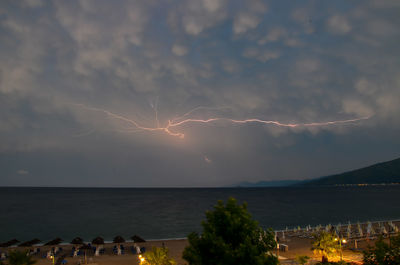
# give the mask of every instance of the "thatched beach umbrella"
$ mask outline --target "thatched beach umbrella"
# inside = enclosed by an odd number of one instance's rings
[[[125,242],[125,239],[121,236],[117,236],[113,239],[113,243],[115,243],[120,244]],[[118,245],[117,250],[117,254],[120,255],[122,254],[121,249],[121,245]]]
[[[99,256],[99,245],[103,245],[104,243],[104,239],[101,237],[96,237],[96,238],[92,240],[92,244],[93,244],[97,245],[95,253],[95,256]]]
[[[79,245],[83,245],[84,243],[82,238],[78,237],[77,237],[73,239],[70,243],[74,245],[75,249],[74,250],[73,257],[76,257],[78,252],[77,247]]]
[[[120,243],[124,243],[125,241],[125,239],[121,236],[117,236],[113,239],[113,243],[118,243],[116,244]]]
[[[130,238],[136,243],[142,243],[146,242],[144,239],[137,235],[135,235]]]
[[[96,237],[96,238],[92,240],[92,244],[100,245],[104,244],[104,239],[101,237]]]
[[[0,244],[0,247],[9,247],[14,245],[20,242],[20,241],[16,239],[11,239],[13,240],[10,240],[6,242]]]
[[[71,242],[71,244],[78,245],[82,245],[83,243],[83,239],[79,237],[74,238]]]
[[[18,245],[18,246],[23,247],[29,247],[33,245],[37,244],[41,242],[42,241],[36,238],[34,239],[33,239],[29,241],[24,242]]]
[[[50,246],[59,245],[63,240],[60,238],[56,238],[44,244],[46,246]]]

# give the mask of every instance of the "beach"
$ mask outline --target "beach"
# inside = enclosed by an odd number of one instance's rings
[[[282,264],[291,264],[297,255],[307,255],[313,259],[309,262],[316,261],[320,261],[320,255],[316,255],[310,250],[311,246],[311,239],[300,238],[296,237],[284,242],[289,246],[289,250],[284,252],[275,250],[274,253],[278,255]],[[106,253],[99,256],[94,256],[92,252],[87,255],[88,264],[111,265],[115,264],[124,265],[140,264],[138,256],[130,253],[119,256],[111,253],[112,247],[117,244],[109,243],[105,245]],[[176,261],[178,265],[188,264],[182,259],[182,253],[184,249],[188,244],[187,239],[179,239],[177,240],[164,240],[150,241],[138,244],[142,247],[146,247],[146,250],[150,250],[153,246],[158,247],[162,247],[163,245],[169,249],[170,256]],[[84,259],[82,256],[78,257],[69,257],[69,256],[64,259],[67,260],[67,264],[84,264]],[[344,257],[351,256],[353,261],[360,261],[362,257],[361,253],[354,253],[348,250],[344,250]],[[38,265],[48,265],[53,264],[51,260],[46,258],[42,258],[38,256],[33,256]],[[68,252],[70,252],[72,245],[67,245],[62,247]],[[125,243],[124,246],[127,247],[133,246],[133,243]],[[360,245],[362,248],[368,244],[365,242]],[[51,249],[49,248],[44,248],[43,250]]]
[[[321,255],[313,253],[311,249],[314,231],[321,231],[329,229],[338,231],[343,239],[346,231],[351,232],[347,235],[346,242],[342,246],[343,259],[348,262],[361,263],[362,259],[362,251],[366,249],[368,245],[373,246],[382,231],[389,230],[390,223],[397,227],[400,227],[400,221],[390,221],[388,222],[373,222],[350,224],[346,224],[334,226],[329,225],[323,226],[289,229],[276,232],[277,239],[280,247],[271,252],[279,257],[281,264],[296,264],[294,260],[298,255],[306,255],[311,258],[309,264],[315,263],[321,260]],[[116,255],[112,248],[120,244],[106,242],[103,246],[106,252],[95,257],[93,249],[87,250],[86,261],[89,264],[99,264],[106,265],[119,264],[123,265],[128,264],[140,264],[139,259],[139,254],[133,254],[130,249],[137,246],[148,251],[155,247],[165,247],[169,249],[169,255],[180,265],[188,264],[182,258],[182,254],[189,241],[185,238],[179,239],[152,240],[141,243],[128,242],[122,243],[125,249],[125,253],[121,255]],[[62,250],[56,257],[55,262],[63,260],[67,264],[81,264],[85,263],[84,255],[73,257],[71,255],[74,245],[70,244],[61,244]],[[52,246],[36,246],[34,247],[14,247],[7,249],[30,250],[40,247],[40,252],[32,255],[39,265],[46,265],[52,264],[52,260],[46,257],[46,253],[52,249]],[[337,253],[329,259],[337,262],[340,258],[340,253]],[[391,237],[399,233],[392,231]],[[386,240],[387,242],[389,234],[385,234]],[[362,236],[359,235],[360,227]]]

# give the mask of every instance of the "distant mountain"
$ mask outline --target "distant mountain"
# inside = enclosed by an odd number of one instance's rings
[[[238,187],[281,187],[294,185],[299,183],[303,181],[300,180],[276,180],[272,181],[268,181],[250,182],[242,182],[235,186]]]
[[[311,180],[301,183],[297,183],[297,185],[306,186],[304,185],[311,186],[339,185],[358,184],[385,184],[396,183],[400,184],[400,158],[393,160],[376,164],[363,168],[339,174],[323,177],[317,179]]]

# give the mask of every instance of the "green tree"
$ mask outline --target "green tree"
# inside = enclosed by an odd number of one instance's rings
[[[364,264],[369,265],[373,265],[377,264],[382,265],[400,265],[400,235],[397,236],[390,239],[390,244],[385,243],[381,236],[376,242],[374,247],[369,246],[367,250],[363,254],[363,258]]]
[[[315,235],[315,239],[312,244],[312,248],[311,248],[314,252],[322,255],[322,262],[326,262],[328,261],[328,257],[335,253],[339,250],[340,247],[337,240],[335,240],[335,236],[334,234],[323,231]]]
[[[144,264],[153,265],[174,265],[177,263],[173,259],[169,257],[169,252],[168,248],[163,247],[159,248],[157,247],[153,247],[151,251],[145,253],[144,256],[145,260]]]
[[[310,258],[311,257],[309,257],[305,255],[297,255],[295,259],[298,264],[303,265],[307,263]]]
[[[32,259],[32,257],[28,255],[28,251],[11,251],[9,254],[8,260],[8,264],[11,265],[31,265],[36,263],[36,261]]]
[[[219,200],[213,211],[206,211],[206,220],[202,222],[203,232],[200,236],[198,233],[192,233],[188,236],[189,246],[184,249],[183,258],[191,265],[234,265],[238,264],[245,265],[257,265],[278,264],[278,259],[270,252],[277,246],[274,237],[274,233],[271,229],[264,231],[258,224],[258,222],[254,221],[247,209],[247,204],[239,205],[234,198],[229,198],[225,206],[222,201]]]

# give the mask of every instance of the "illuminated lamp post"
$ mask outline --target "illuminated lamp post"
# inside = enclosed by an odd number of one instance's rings
[[[55,258],[53,253],[51,256],[48,257],[52,260],[52,264],[54,265],[55,263]]]
[[[344,260],[343,259],[342,250],[342,243],[345,243],[343,244],[347,243],[346,239],[342,238],[335,238],[335,241],[339,241],[340,249],[340,261]]]
[[[144,263],[143,262],[145,261],[145,258],[141,255],[139,255],[139,257],[140,265]]]

